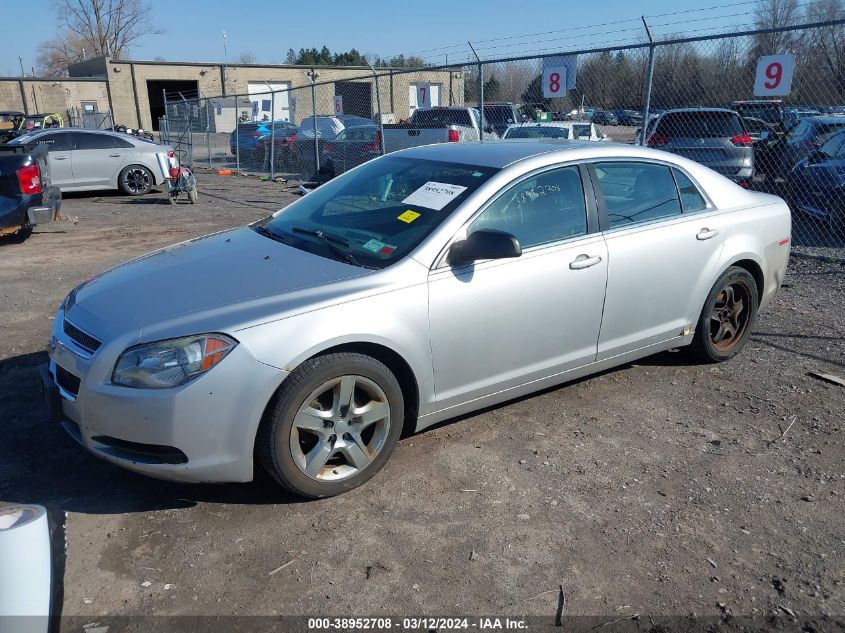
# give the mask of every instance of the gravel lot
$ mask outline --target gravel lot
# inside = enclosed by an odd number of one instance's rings
[[[692,364],[680,353],[668,353],[451,422],[403,440],[383,472],[362,488],[333,499],[304,503],[277,489],[266,476],[244,485],[178,485],[133,475],[88,455],[46,417],[37,377],[53,314],[63,295],[88,275],[153,248],[256,220],[294,198],[281,184],[199,173],[200,205],[168,205],[163,194],[134,199],[113,195],[67,196],[63,211],[79,220],[42,228],[23,244],[0,244],[0,430],[0,501],[36,502],[67,513],[63,613],[92,619],[107,614],[291,614],[332,615],[511,614],[555,616],[565,592],[567,614],[600,616],[604,622],[633,615],[747,616],[812,619],[814,630],[840,629],[845,611],[845,415],[845,388],[808,376],[809,370],[845,375],[845,265],[817,259],[793,258],[783,291],[760,319],[743,355],[719,367]]]

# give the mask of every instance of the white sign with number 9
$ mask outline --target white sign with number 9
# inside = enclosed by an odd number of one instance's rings
[[[790,93],[795,63],[794,56],[790,54],[782,54],[760,57],[757,64],[753,95],[758,96],[785,96]]]
[[[566,96],[567,90],[567,69],[564,65],[555,67],[551,66],[544,68],[542,77],[543,89],[543,96],[546,98],[556,98]]]

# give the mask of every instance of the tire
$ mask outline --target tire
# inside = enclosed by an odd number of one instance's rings
[[[6,238],[9,243],[16,244],[22,243],[26,240],[32,235],[33,231],[33,226],[26,226],[11,234]]]
[[[283,383],[260,425],[256,440],[256,453],[261,464],[279,484],[298,495],[310,499],[330,497],[350,490],[366,482],[382,468],[398,443],[404,420],[404,401],[400,386],[396,378],[384,364],[368,356],[355,353],[337,353],[312,358],[297,367]],[[343,405],[348,399],[352,405]]]
[[[191,204],[197,204],[198,202],[198,192],[195,186],[194,188],[193,188],[189,190],[188,191],[188,197]]]
[[[118,176],[118,185],[120,189],[124,194],[132,196],[138,196],[148,194],[153,187],[155,183],[153,175],[150,170],[141,165],[130,165],[123,169]]]
[[[759,295],[755,279],[746,269],[738,267],[729,267],[718,279],[709,293],[696,326],[695,334],[689,350],[694,356],[703,361],[713,363],[726,361],[740,352],[746,343],[756,319],[759,302]]]

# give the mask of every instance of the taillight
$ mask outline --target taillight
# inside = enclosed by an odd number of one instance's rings
[[[367,151],[377,151],[381,149],[381,134],[380,130],[376,130],[374,137],[373,142],[365,145],[364,149]],[[451,137],[450,140],[451,143]]]
[[[262,133],[258,132],[255,132],[253,135],[254,138],[260,138],[263,136]]]
[[[295,133],[287,139],[284,141],[287,143],[292,143],[297,140],[297,134]]]
[[[448,132],[448,142],[459,142],[460,140],[459,135],[460,137],[459,131],[454,129],[449,129]]]
[[[738,181],[738,183],[737,184],[742,187],[748,189],[750,188],[750,184],[746,181],[742,180],[744,181]]]
[[[647,145],[651,147],[657,147],[665,145],[669,143],[669,139],[666,135],[660,134],[652,134],[647,141]]]
[[[737,146],[749,146],[753,144],[753,141],[750,135],[746,133],[744,133],[734,137],[730,139],[731,143]]]
[[[168,158],[175,158],[175,153],[173,150],[169,150],[167,153]]]
[[[16,172],[21,190],[22,194],[37,194],[42,192],[41,175],[39,165],[36,163],[30,165],[26,165],[18,169]]]
[[[333,145],[329,143],[324,143],[323,146],[323,152],[331,152],[333,149]]]

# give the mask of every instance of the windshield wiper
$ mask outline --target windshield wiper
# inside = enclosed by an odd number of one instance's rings
[[[265,226],[255,224],[251,228],[260,234],[271,239],[282,243],[289,244],[289,241],[284,237],[266,228]]]
[[[298,227],[294,227],[290,230],[295,233],[312,236],[318,238],[331,252],[344,261],[355,266],[362,267],[359,261],[351,253],[342,250],[335,245],[339,245],[349,249],[350,244],[346,241],[336,237],[326,234],[322,231]]]

